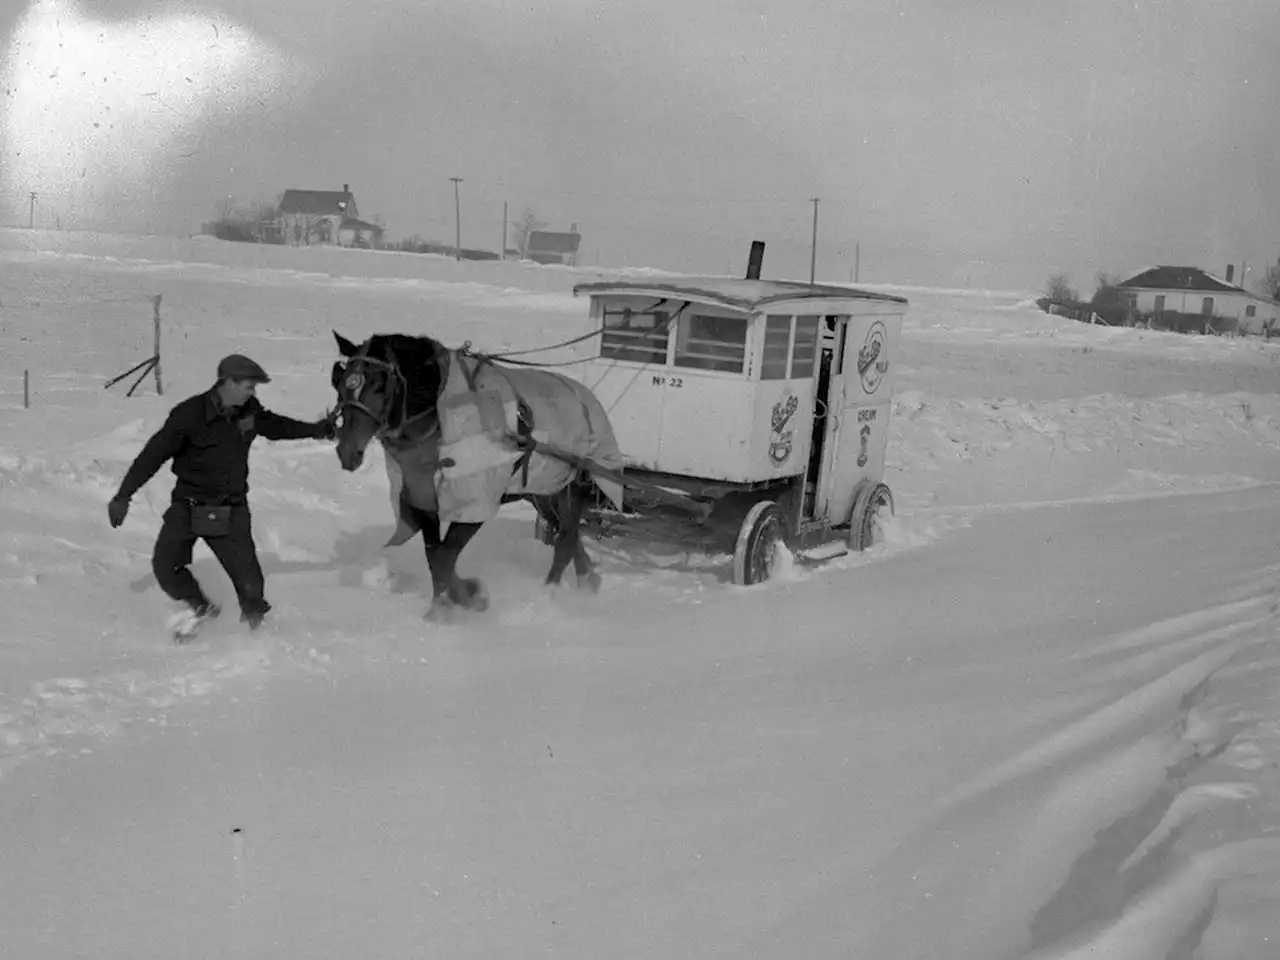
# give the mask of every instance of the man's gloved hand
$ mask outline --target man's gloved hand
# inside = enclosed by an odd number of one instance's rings
[[[337,429],[338,412],[336,408],[327,413],[323,418],[316,423],[316,428],[315,439],[324,440],[331,440],[336,437]]]
[[[126,517],[129,507],[129,500],[121,497],[116,497],[111,500],[108,505],[108,516],[110,524],[112,528],[117,528],[122,524]]]

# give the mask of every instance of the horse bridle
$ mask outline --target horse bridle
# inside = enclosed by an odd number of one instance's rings
[[[407,421],[408,385],[405,376],[396,364],[365,354],[351,356],[342,367],[342,378],[335,376],[335,386],[341,383],[351,398],[343,398],[340,392],[337,410],[345,412],[348,408],[360,411],[373,420],[377,428],[374,436],[381,437],[394,430],[401,430]],[[393,385],[384,414],[380,416],[359,399],[367,382],[363,367],[375,367],[387,371]],[[400,415],[396,427],[391,426],[391,411],[395,408],[394,395],[398,388]],[[361,369],[352,369],[357,364],[361,364]]]
[[[382,439],[395,434],[402,435],[411,424],[434,413],[434,407],[410,417],[408,410],[409,392],[407,378],[396,363],[362,353],[351,357],[342,366],[342,378],[335,377],[335,388],[340,381],[353,399],[343,399],[340,393],[336,410],[355,409],[370,417],[376,425],[375,438]],[[393,396],[388,398],[387,411],[383,416],[378,416],[365,404],[358,399],[364,388],[366,379],[363,369],[351,369],[357,363],[385,370],[394,383]],[[448,374],[448,354],[444,353],[436,358],[442,381]],[[399,415],[395,424],[391,423],[391,411],[395,408],[394,392],[397,388],[399,392]],[[437,423],[423,435],[428,437],[439,428]]]

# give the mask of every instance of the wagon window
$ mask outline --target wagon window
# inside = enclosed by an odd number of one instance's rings
[[[792,379],[813,377],[818,335],[818,316],[801,316],[797,319],[790,375]]]
[[[760,376],[765,380],[775,380],[786,379],[787,375],[791,336],[792,316],[769,315],[766,321],[763,359]]]
[[[678,327],[674,365],[681,367],[737,373],[742,373],[745,363],[745,348],[748,323],[746,318],[692,314],[681,318]]]
[[[666,364],[670,315],[663,311],[642,312],[626,308],[611,308],[605,307],[600,354],[602,358],[644,363]]]

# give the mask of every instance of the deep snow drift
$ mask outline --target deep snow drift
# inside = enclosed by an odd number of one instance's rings
[[[382,550],[392,524],[380,456],[344,475],[329,445],[307,441],[255,445],[251,481],[255,527],[275,611],[270,629],[250,638],[228,617],[189,649],[169,646],[148,555],[172,481],[165,470],[140,494],[123,529],[109,530],[104,506],[130,460],[175,401],[207,386],[219,355],[245,351],[272,371],[263,402],[298,417],[329,406],[333,336],[416,330],[494,350],[543,346],[582,333],[586,307],[568,289],[595,272],[361,252],[0,231],[0,605],[0,811],[9,828],[0,844],[0,946],[5,956],[544,956],[1191,957],[1269,957],[1276,941],[1280,760],[1275,607],[1280,348],[1259,342],[1086,327],[1039,313],[1026,293],[887,288],[909,297],[886,475],[899,504],[886,544],[748,591],[724,584],[724,558],[593,543],[606,583],[599,597],[541,588],[549,552],[533,538],[529,511],[511,507],[473,543],[463,566],[487,580],[495,605],[472,622],[443,627],[423,623],[425,567],[418,543]],[[153,296],[162,295],[165,397],[102,384],[148,354]],[[233,603],[230,586],[202,544],[195,568],[216,598]],[[22,369],[32,371],[32,408],[21,409]]]

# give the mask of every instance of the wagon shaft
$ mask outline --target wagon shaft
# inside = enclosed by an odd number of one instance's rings
[[[626,473],[624,469],[610,467],[543,441],[537,441],[509,432],[508,438],[520,448],[529,450],[557,459],[592,475],[613,481],[626,488],[641,491],[657,500],[683,510],[701,519],[709,515],[715,504],[699,501],[689,496],[639,479]]]

